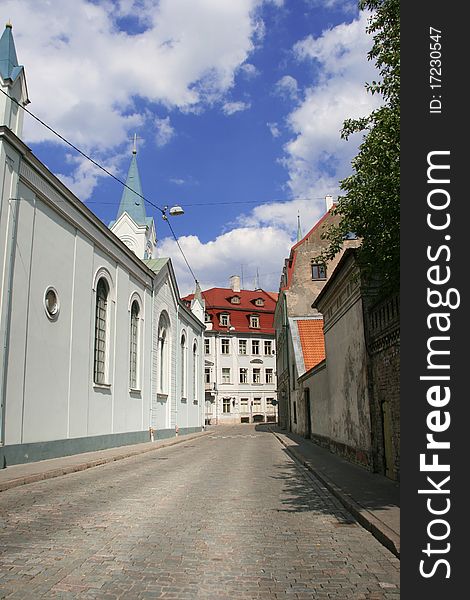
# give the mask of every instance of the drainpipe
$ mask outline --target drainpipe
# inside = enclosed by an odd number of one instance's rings
[[[0,412],[0,446],[3,446],[5,442],[5,427],[6,395],[7,379],[9,348],[9,344],[11,321],[11,298],[12,294],[17,228],[19,205],[19,198],[10,198],[8,202],[9,204],[9,210],[7,230],[11,232],[7,240],[6,250],[8,258],[8,264],[5,275],[5,296],[4,300],[5,304],[5,308],[2,313],[0,322],[3,322],[2,351],[3,357],[0,378],[1,409]]]
[[[178,373],[179,369],[180,349],[180,324],[179,305],[179,301],[177,298],[176,311],[177,330],[176,341],[176,346],[175,353],[176,351],[175,362],[175,435],[177,435],[178,429],[178,404],[179,384]]]
[[[219,335],[217,331],[214,338],[215,354],[215,361],[214,359],[215,366],[214,373],[215,377],[214,384],[214,395],[215,399],[216,417],[216,425],[220,424],[219,423],[218,397],[218,359],[217,361],[218,355],[218,341]]]
[[[289,330],[287,312],[287,303],[284,295],[283,307],[284,311],[285,347],[286,359],[288,376],[287,381],[287,403],[286,425],[288,431],[292,431],[290,401],[290,366],[289,343]]]

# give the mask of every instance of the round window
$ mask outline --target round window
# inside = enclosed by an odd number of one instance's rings
[[[57,318],[59,311],[59,303],[57,293],[54,288],[50,287],[46,291],[44,299],[44,303],[47,316],[51,319]]]

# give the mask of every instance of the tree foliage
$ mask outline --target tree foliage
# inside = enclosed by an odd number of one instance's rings
[[[330,260],[339,252],[348,233],[354,232],[361,240],[358,258],[366,276],[379,277],[384,292],[398,291],[399,285],[399,256],[400,180],[399,158],[400,152],[400,109],[399,102],[400,80],[400,60],[399,51],[400,41],[399,0],[361,0],[359,5],[362,10],[367,9],[374,11],[367,30],[373,35],[373,46],[368,55],[369,60],[374,60],[381,80],[365,84],[371,94],[382,94],[383,104],[368,116],[361,119],[350,119],[345,121],[341,135],[345,139],[357,132],[363,132],[363,141],[355,158],[352,162],[353,174],[341,181],[341,188],[346,194],[340,197],[334,212],[342,217],[340,223],[329,228],[325,235],[329,245],[322,255],[322,260]]]

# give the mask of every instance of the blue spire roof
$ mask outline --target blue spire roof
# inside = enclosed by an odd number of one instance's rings
[[[18,64],[18,62],[12,32],[12,26],[8,22],[0,39],[0,74],[4,80],[8,79],[15,80],[24,68]]]
[[[146,214],[145,207],[145,203],[142,197],[142,188],[136,160],[136,153],[134,149],[127,177],[126,184],[128,187],[124,188],[116,220],[125,212],[133,219],[136,224],[141,225],[148,225],[149,221]]]

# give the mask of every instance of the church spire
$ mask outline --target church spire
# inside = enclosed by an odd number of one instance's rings
[[[142,194],[142,188],[138,169],[136,156],[137,152],[136,147],[136,136],[134,136],[134,143],[131,160],[126,181],[126,186],[123,191],[119,208],[116,220],[125,212],[132,218],[137,225],[147,225],[148,221],[145,208],[145,203]]]
[[[5,29],[0,39],[0,74],[4,80],[8,79],[15,80],[22,68],[18,64],[15,46],[12,33],[12,26],[10,22],[5,25]]]
[[[126,186],[123,191],[116,220],[109,224],[110,229],[140,258],[144,260],[155,258],[157,241],[155,223],[153,217],[146,216],[145,202],[142,192],[142,188],[136,159],[137,151],[136,145],[138,136],[134,135],[131,160],[126,181]]]
[[[303,238],[302,233],[300,219],[300,211],[298,211],[298,215],[297,219],[298,223],[297,228],[297,242],[298,242]]]
[[[0,87],[8,95],[0,94],[0,125],[5,125],[10,129],[19,137],[21,137],[23,121],[23,111],[18,109],[18,104],[23,107],[29,104],[25,75],[23,66],[19,65],[12,33],[12,24],[8,22],[0,39]]]

